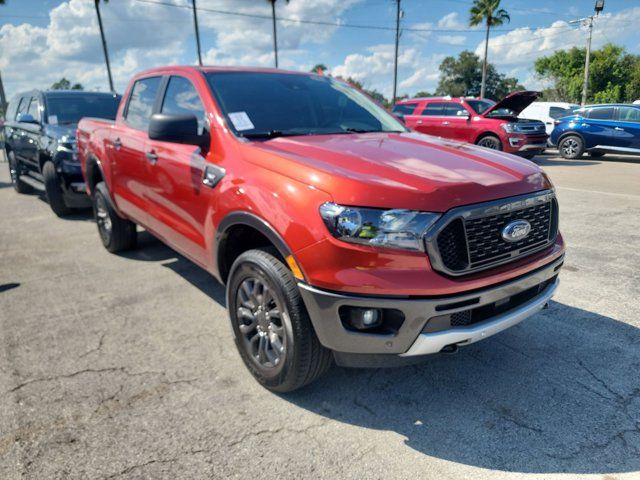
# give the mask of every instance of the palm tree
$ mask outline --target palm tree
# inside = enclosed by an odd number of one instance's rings
[[[105,60],[108,76],[110,92],[115,92],[114,88],[109,59],[107,47],[99,6],[100,0],[94,0],[94,3],[98,21]],[[109,0],[103,0],[105,4]]]
[[[275,64],[275,68],[278,68],[278,58],[277,35],[276,18],[275,5],[277,0],[266,0],[271,4],[272,16],[273,32],[274,50]],[[289,0],[285,0],[288,5]]]
[[[485,93],[487,70],[487,61],[489,36],[491,27],[498,26],[510,21],[510,17],[507,11],[500,8],[500,0],[475,0],[470,10],[470,18],[469,22],[470,26],[476,26],[484,23],[486,26],[486,32],[484,58],[482,69],[482,77],[480,97],[484,98]]]

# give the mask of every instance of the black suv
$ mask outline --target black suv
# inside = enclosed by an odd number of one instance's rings
[[[71,208],[89,207],[91,205],[86,193],[76,149],[75,133],[78,121],[84,117],[96,117],[108,119],[115,119],[121,96],[111,93],[75,91],[41,91],[35,90],[17,95],[10,101],[4,126],[6,155],[8,160],[12,182],[17,192],[26,193],[36,190],[45,192],[50,205],[56,215],[62,216],[70,212]]]

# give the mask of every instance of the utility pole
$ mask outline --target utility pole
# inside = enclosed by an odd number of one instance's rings
[[[586,104],[588,95],[589,71],[590,63],[590,58],[594,20],[604,8],[605,0],[596,0],[594,9],[595,15],[569,22],[571,24],[580,23],[588,27],[588,32],[586,52],[584,74],[581,104],[583,106]]]
[[[276,19],[275,4],[276,0],[269,0],[271,4],[272,9],[273,35],[274,50],[275,62],[275,67],[277,70],[278,66],[278,60],[277,37],[277,32]]]
[[[197,14],[196,4],[196,0],[192,0],[193,18],[194,18],[195,34],[197,47],[198,63],[201,67],[203,65],[202,61],[201,52],[201,47],[199,33]]]
[[[99,5],[100,0],[94,0],[95,7],[97,15],[103,48],[107,70],[109,83],[109,87],[111,92],[115,91],[111,72],[109,59],[106,41],[103,28]]]
[[[400,35],[400,20],[402,12],[401,7],[401,0],[395,0],[396,4],[396,28],[395,45],[394,68],[393,92],[391,105],[395,104],[396,99],[397,95],[397,82],[398,60],[399,43]]]
[[[6,110],[7,104],[5,93],[1,76],[0,77],[0,118],[4,118],[6,114]]]

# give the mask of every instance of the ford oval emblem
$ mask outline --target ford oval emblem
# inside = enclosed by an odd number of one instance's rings
[[[502,231],[501,235],[504,240],[508,242],[516,242],[521,240],[527,237],[531,230],[531,224],[525,220],[516,220],[506,225]]]

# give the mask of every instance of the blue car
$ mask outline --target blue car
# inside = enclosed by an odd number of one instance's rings
[[[551,143],[557,146],[562,157],[568,159],[575,159],[581,157],[586,151],[592,157],[600,157],[607,153],[635,154],[640,155],[640,105],[614,104],[584,106],[577,110],[570,116],[564,117],[558,120],[550,138]]]

